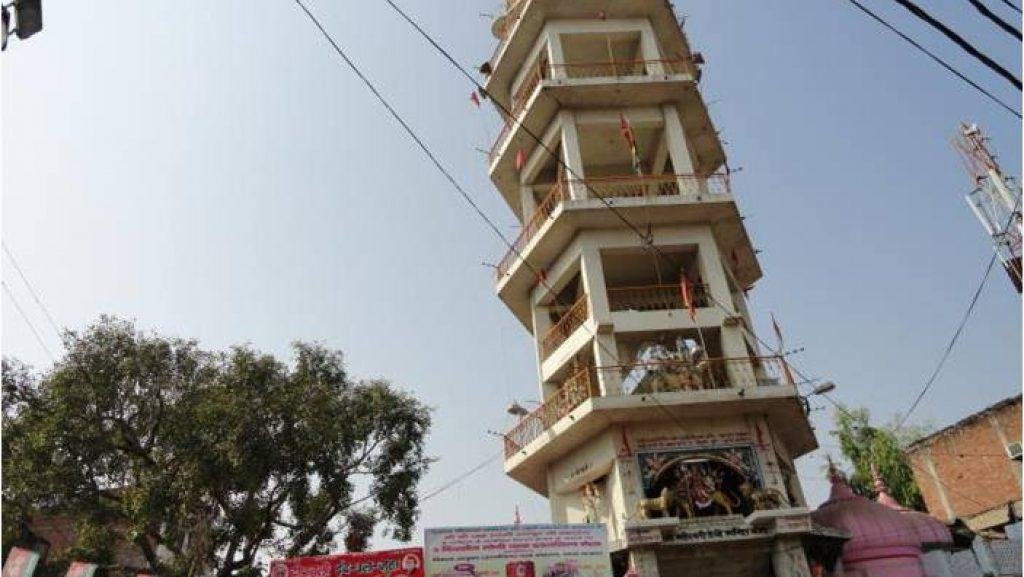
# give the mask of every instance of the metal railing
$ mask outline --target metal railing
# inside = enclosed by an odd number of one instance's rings
[[[530,71],[516,91],[512,98],[511,105],[512,118],[517,118],[537,87],[543,79],[550,77],[550,68],[546,59],[542,58],[536,64],[532,66]]]
[[[599,371],[622,371],[624,388],[631,373],[642,373],[646,381],[636,386],[635,394],[716,389],[751,386],[775,386],[785,383],[793,384],[789,379],[785,359],[781,356],[718,358],[700,361],[696,363],[678,360],[598,367],[587,367],[570,376],[543,404],[520,420],[504,437],[505,458],[509,459],[527,446],[588,399],[600,396],[597,375]]]
[[[496,278],[499,280],[506,275],[512,266],[518,259],[524,249],[551,215],[559,204],[568,197],[568,189],[564,182],[558,182],[553,185],[544,199],[539,203],[531,217],[524,225],[520,233],[512,244],[512,248],[508,250],[496,267]]]
[[[775,386],[787,383],[792,384],[784,356],[763,356],[757,357],[713,358],[696,361],[681,359],[650,361],[619,366],[623,390],[639,394],[662,392],[685,391],[763,386]]]
[[[589,309],[587,301],[587,295],[583,294],[560,318],[545,334],[541,340],[541,349],[542,357],[546,358],[576,331],[589,318]]]
[[[592,62],[575,62],[555,64],[551,67],[556,71],[563,71],[565,76],[569,78],[575,78],[628,77],[653,75],[654,65],[661,65],[664,74],[674,74],[681,73],[684,69],[684,60],[674,59],[676,60],[636,60]]]
[[[682,288],[680,284],[660,284],[658,285],[623,287],[609,287],[607,291],[610,310],[614,312],[623,311],[642,311],[686,309],[682,294]],[[708,288],[702,284],[694,284],[691,289],[695,308],[708,307]]]
[[[509,458],[540,436],[557,422],[589,398],[599,395],[593,368],[589,367],[581,370],[567,379],[556,392],[535,410],[521,419],[504,437],[505,459]]]
[[[704,178],[693,174],[633,175],[586,178],[581,181],[585,186],[589,196],[605,198],[624,198],[674,196],[696,196],[704,194],[713,195],[728,194],[730,190],[728,174],[717,173]]]

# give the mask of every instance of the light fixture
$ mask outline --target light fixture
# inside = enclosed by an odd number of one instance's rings
[[[812,395],[823,395],[831,392],[836,389],[836,384],[832,381],[826,381],[814,387],[812,391]]]

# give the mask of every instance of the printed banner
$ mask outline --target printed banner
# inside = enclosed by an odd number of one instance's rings
[[[423,548],[407,548],[403,549],[309,557],[301,557],[272,561],[270,569],[270,577],[424,577],[423,568]]]
[[[425,533],[425,549],[426,577],[612,577],[611,567],[607,544],[607,530],[603,524],[549,524],[545,525],[519,525],[484,527],[463,527],[427,529]]]
[[[18,547],[13,547],[10,551],[4,564],[2,570],[2,577],[30,577],[33,573],[40,556],[39,553],[26,549]]]

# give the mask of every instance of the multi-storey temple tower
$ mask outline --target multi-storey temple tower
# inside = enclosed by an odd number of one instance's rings
[[[813,532],[793,460],[817,447],[805,408],[780,351],[764,351],[751,333],[744,293],[762,273],[731,191],[724,151],[698,88],[702,58],[693,52],[667,0],[506,0],[505,12],[495,20],[498,49],[485,67],[487,93],[503,111],[505,125],[487,158],[492,180],[522,224],[522,232],[497,269],[497,294],[535,338],[541,404],[531,412],[514,405],[519,422],[505,437],[505,470],[511,477],[549,499],[554,522],[598,522],[606,524],[617,576],[632,570],[644,577],[687,575],[810,575],[804,551]]]

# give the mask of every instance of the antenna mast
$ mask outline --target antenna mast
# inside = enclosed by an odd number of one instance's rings
[[[1017,292],[1022,293],[1022,271],[1021,266],[1022,244],[1021,188],[1012,177],[1005,176],[987,145],[988,140],[976,124],[961,123],[952,145],[960,153],[972,182],[973,189],[965,196],[965,200],[992,240],[993,247]]]

